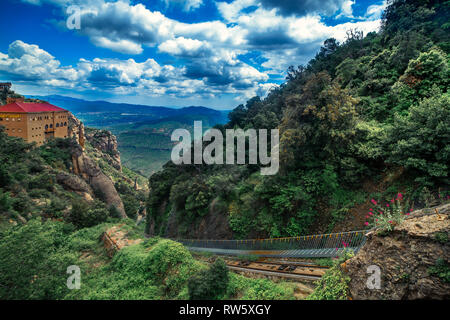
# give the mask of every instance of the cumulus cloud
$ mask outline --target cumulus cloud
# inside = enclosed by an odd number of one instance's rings
[[[225,52],[213,57],[197,58],[195,63],[183,67],[177,67],[170,65],[161,65],[155,60],[150,58],[142,62],[137,62],[131,58],[126,60],[97,58],[92,60],[80,59],[76,66],[64,66],[50,54],[36,45],[17,40],[10,44],[7,54],[0,52],[0,77],[4,77],[32,85],[85,90],[97,90],[118,94],[128,94],[133,93],[154,96],[169,95],[179,97],[195,96],[200,97],[215,97],[225,94],[245,94],[250,87],[258,87],[260,82],[264,82],[268,79],[267,75],[248,65],[238,60],[235,53]],[[189,48],[189,42],[181,42]]]
[[[220,1],[215,4],[223,20],[192,23],[185,23],[169,18],[160,12],[151,10],[151,5],[124,0],[115,1],[97,0],[22,0],[38,4],[46,2],[60,6],[65,15],[66,5],[78,3],[81,7],[81,29],[72,31],[88,37],[94,45],[127,55],[137,56],[145,54],[146,47],[157,48],[158,52],[173,56],[175,66],[163,65],[152,59],[141,62],[133,60],[106,59],[80,60],[76,66],[61,67],[59,61],[43,50],[29,45],[27,54],[20,56],[20,52],[27,44],[14,45],[6,56],[0,54],[0,72],[14,72],[13,65],[20,70],[20,66],[33,66],[33,71],[23,72],[31,78],[42,79],[49,86],[67,85],[71,81],[76,81],[78,86],[89,88],[97,87],[101,90],[113,90],[120,93],[138,91],[153,95],[187,95],[216,96],[222,94],[248,95],[253,94],[265,95],[273,83],[267,83],[270,73],[272,80],[282,81],[283,75],[276,80],[273,75],[280,75],[291,65],[305,64],[317,51],[325,39],[333,37],[340,41],[345,40],[347,30],[357,28],[367,33],[378,29],[380,15],[386,2],[368,7],[366,16],[357,18],[353,17],[354,0],[235,0],[231,2]],[[204,4],[202,0],[161,0],[168,6],[176,5],[186,11],[192,11]],[[329,26],[324,21],[321,15],[333,15],[351,17],[357,21]],[[241,57],[247,54],[257,56],[260,66],[246,64]]]
[[[186,38],[182,37],[177,38],[168,40],[162,43],[158,47],[159,51],[173,55],[185,57],[195,57],[206,56],[212,52],[212,47],[208,42],[195,39]]]
[[[366,11],[366,15],[365,16],[370,18],[373,19],[380,19],[383,12],[386,9],[387,5],[387,0],[383,0],[381,4],[374,4],[369,6]]]
[[[293,16],[291,15],[303,16],[309,14],[318,14],[331,15],[335,13],[342,8],[344,4],[346,4],[347,0],[323,0],[319,1],[315,0],[259,0],[262,6],[267,9],[276,9],[281,15],[286,16]]]
[[[36,45],[31,45],[18,40],[10,44],[8,50],[8,54],[0,54],[0,73],[2,73],[13,79],[39,80],[47,80],[52,79],[59,80],[64,79],[69,80],[73,80],[77,79],[78,75],[76,70],[70,67],[60,67],[60,62],[47,52],[41,49]]]
[[[166,6],[173,5],[179,6],[182,7],[183,10],[187,12],[192,11],[198,8],[203,4],[203,0],[164,0],[166,4]]]

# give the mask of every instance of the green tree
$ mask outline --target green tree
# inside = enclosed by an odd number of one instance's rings
[[[191,278],[188,283],[188,290],[190,299],[195,300],[216,300],[221,298],[226,292],[229,279],[228,269],[225,263],[222,259],[218,258],[210,267],[208,270],[201,271],[196,275]]]
[[[439,95],[436,91],[437,96],[426,99],[417,105],[411,107],[407,116],[398,115],[389,131],[387,143],[388,152],[388,161],[406,168],[413,171],[417,181],[429,184],[433,182],[439,181],[448,185],[448,165],[450,158],[450,94]]]

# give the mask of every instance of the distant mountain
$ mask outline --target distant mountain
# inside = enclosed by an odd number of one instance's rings
[[[141,105],[122,103],[113,103],[105,101],[91,101],[64,96],[56,95],[50,95],[48,96],[27,96],[30,98],[35,98],[40,99],[69,110],[89,126],[100,127],[115,125],[122,123],[128,124],[138,122],[143,123],[150,122],[155,123],[164,118],[181,119],[185,116],[189,116],[189,118],[194,118],[198,116],[202,118],[207,117],[208,123],[210,125],[226,123],[228,121],[227,116],[230,111],[220,111],[202,106],[192,106],[179,108],[173,107],[155,106]]]
[[[154,106],[123,103],[114,103],[100,100],[94,101],[85,100],[66,96],[56,95],[50,95],[46,96],[26,96],[29,98],[34,98],[44,100],[56,105],[57,104],[62,107],[69,106],[72,113],[103,112],[112,112],[117,113],[130,112],[144,114],[159,114],[164,116],[178,114],[183,114],[191,112],[202,112],[211,114],[222,113],[227,113],[230,111],[220,111],[210,108],[202,106],[196,106],[180,107]]]
[[[157,106],[138,105],[122,103],[114,103],[103,101],[92,101],[57,95],[47,96],[28,96],[28,98],[41,99],[70,111],[88,127],[109,130],[117,136],[119,150],[124,165],[144,175],[148,176],[161,169],[163,164],[170,160],[170,154],[173,143],[170,138],[172,130],[179,128],[185,128],[192,132],[194,121],[202,121],[204,131],[217,124],[223,124],[228,122],[228,111],[220,111],[202,106],[192,106],[180,108]]]

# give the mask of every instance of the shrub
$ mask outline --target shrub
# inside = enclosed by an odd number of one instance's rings
[[[2,188],[1,190],[0,188],[0,213],[7,212],[11,209],[11,201],[10,194],[7,192],[3,192]]]
[[[68,217],[68,221],[74,224],[78,228],[90,227],[106,221],[108,217],[109,213],[103,203],[99,201],[95,201],[92,207],[87,203],[82,201],[74,201],[72,204],[72,209]]]
[[[365,222],[365,225],[374,228],[376,228],[382,232],[385,231],[391,231],[395,226],[400,224],[410,213],[406,211],[405,205],[403,203],[403,195],[400,193],[398,193],[396,199],[392,198],[389,203],[387,203],[383,206],[373,199],[371,201],[374,206],[375,204],[375,209],[370,208],[367,216],[365,217],[369,220]]]
[[[121,198],[123,202],[125,211],[128,217],[134,220],[136,217],[137,213],[140,208],[140,203],[138,199],[137,200],[135,196],[132,195],[126,194],[121,196]]]
[[[188,290],[190,299],[195,300],[213,300],[220,299],[226,292],[229,279],[228,274],[228,269],[224,261],[219,258],[212,264],[208,270],[204,270],[200,272],[196,275],[191,278],[188,283]]]
[[[439,257],[436,262],[434,266],[433,266],[428,269],[428,273],[431,275],[439,277],[442,281],[446,283],[450,283],[450,267],[448,263],[443,259]]]
[[[346,300],[348,297],[348,284],[350,281],[350,277],[345,274],[341,269],[340,264],[350,258],[354,253],[345,250],[340,258],[333,261],[333,266],[327,270],[320,280],[318,281],[317,286],[312,294],[307,297],[308,300]]]
[[[65,250],[64,245],[66,236],[63,223],[48,221],[44,223],[39,220],[32,220],[18,228],[11,228],[3,232],[0,244],[0,299],[61,299],[68,291],[66,284],[67,275],[66,270],[68,266],[76,264],[77,255]]]
[[[30,189],[42,189],[50,191],[53,191],[53,187],[55,183],[55,181],[54,176],[51,175],[47,173],[43,173],[33,176],[29,182],[28,187]]]

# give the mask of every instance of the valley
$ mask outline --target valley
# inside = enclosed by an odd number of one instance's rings
[[[83,122],[86,127],[108,130],[117,136],[118,146],[124,165],[133,170],[147,177],[160,170],[165,163],[170,160],[170,153],[174,144],[170,139],[172,131],[179,128],[187,129],[192,131],[194,121],[203,121],[204,131],[216,125],[226,123],[229,111],[219,111],[204,107],[194,107],[174,108],[112,103],[103,101],[89,101],[61,96],[30,96],[29,98],[41,99],[71,110],[73,114]]]

